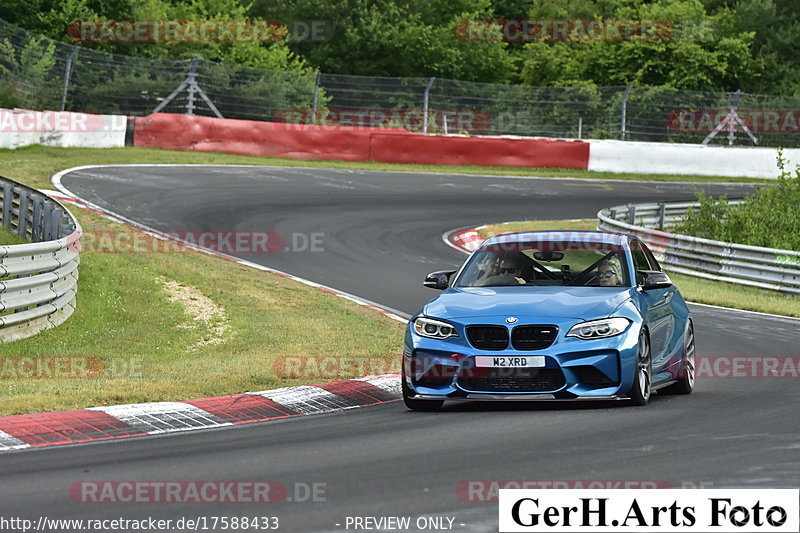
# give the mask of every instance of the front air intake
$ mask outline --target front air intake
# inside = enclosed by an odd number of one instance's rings
[[[558,327],[553,325],[522,325],[514,328],[512,332],[511,341],[514,349],[522,351],[544,349],[548,347],[555,341],[558,331]]]
[[[504,326],[484,325],[476,325],[472,326],[467,326],[466,330],[469,341],[475,348],[486,350],[496,350],[494,351],[504,350],[508,347],[509,339],[508,329]]]

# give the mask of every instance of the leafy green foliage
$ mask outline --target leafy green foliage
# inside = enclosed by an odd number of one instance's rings
[[[45,35],[55,40],[74,43],[68,34],[68,26],[75,20],[138,20],[142,21],[185,20],[245,21],[254,19],[248,11],[248,5],[239,0],[5,0],[0,10],[0,18]],[[164,59],[189,59],[197,55],[208,60],[294,72],[308,70],[305,61],[290,50],[285,40],[270,41],[243,40],[235,42],[149,42],[79,43],[95,50],[141,57],[150,57]]]
[[[485,82],[505,82],[532,85],[634,85],[708,91],[744,91],[749,93],[800,95],[800,2],[784,0],[496,0],[251,0],[139,0],[4,0],[0,5],[0,18],[60,41],[71,42],[66,29],[73,20],[277,20],[289,23],[296,21],[320,21],[331,28],[325,41],[301,40],[296,33],[276,42],[160,43],[92,43],[89,47],[105,52],[165,59],[188,59],[197,55],[212,61],[294,72],[317,70],[327,73],[378,76],[434,77]],[[465,40],[458,35],[459,22],[472,19],[510,19],[659,19],[672,29],[667,39],[650,42],[514,42]]]
[[[250,12],[257,17],[290,21],[316,19],[334,25],[331,37],[323,42],[305,41],[290,41],[290,47],[322,72],[388,76],[423,77],[443,77],[474,81],[503,81],[512,71],[511,59],[505,52],[506,42],[470,42],[460,39],[456,32],[457,23],[463,19],[484,18],[494,16],[490,0],[431,0],[424,2],[396,0],[287,0],[283,2],[260,0],[255,3]]]
[[[651,3],[634,4],[620,0],[583,1],[567,9],[551,0],[536,0],[530,18],[540,19],[559,18],[603,18],[633,20],[659,20],[668,21],[659,31],[660,39],[611,41],[591,40],[587,42],[531,42],[518,54],[522,64],[520,80],[529,85],[575,85],[589,82],[599,85],[630,85],[660,86],[696,90],[735,90],[741,77],[760,71],[763,65],[749,56],[754,34],[737,30],[730,25],[728,11],[708,16],[700,0],[657,0]]]
[[[776,183],[759,188],[756,193],[745,198],[742,204],[729,204],[725,197],[714,199],[698,192],[699,208],[691,210],[683,224],[675,228],[676,232],[722,241],[781,249],[800,250],[800,165],[795,169],[793,175],[786,167],[787,163],[779,150],[778,163],[780,174]]]
[[[23,106],[45,108],[54,106],[58,98],[58,93],[53,86],[46,82],[55,63],[54,55],[55,45],[43,38],[32,38],[22,47],[16,47],[7,39],[0,40],[0,96],[0,106],[7,107]]]

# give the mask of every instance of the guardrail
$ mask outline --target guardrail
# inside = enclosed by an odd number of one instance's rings
[[[597,213],[599,230],[632,233],[645,242],[660,262],[669,270],[693,276],[768,289],[795,295],[800,294],[800,252],[729,243],[665,232],[683,219],[688,209],[699,206],[698,202],[656,203],[622,205],[604,209]]]
[[[81,230],[79,223],[66,208],[54,199],[39,191],[7,178],[0,176],[0,223],[23,239],[33,241],[28,244],[8,245],[0,246],[0,342],[27,338],[41,331],[61,324],[74,312],[76,301]]]

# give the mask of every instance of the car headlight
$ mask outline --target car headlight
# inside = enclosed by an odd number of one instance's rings
[[[443,340],[452,337],[458,336],[453,326],[445,322],[428,318],[419,317],[414,322],[414,329],[417,334],[424,337]]]
[[[629,319],[621,317],[610,318],[590,321],[577,324],[570,329],[566,335],[568,337],[576,337],[585,340],[604,338],[615,336],[625,331],[631,322]]]

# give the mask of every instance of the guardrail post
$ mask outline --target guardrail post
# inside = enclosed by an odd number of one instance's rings
[[[24,189],[20,192],[19,203],[19,209],[18,220],[17,235],[21,238],[26,238],[27,223],[27,219],[30,196],[30,192]]]
[[[56,239],[61,238],[61,234],[59,232],[59,222],[61,215],[57,210],[53,210],[50,216],[49,222],[51,239]]]
[[[616,220],[617,218],[617,213],[616,209],[611,208],[609,212],[610,216],[611,219]]]
[[[628,223],[632,225],[636,224],[635,223],[636,211],[636,206],[634,205],[629,204],[628,207]]]
[[[664,230],[665,222],[665,213],[666,207],[665,203],[661,202],[660,204],[659,202],[658,226],[659,230]]]
[[[11,224],[11,211],[13,203],[13,188],[12,184],[8,183],[3,183],[3,194],[2,219],[0,222],[5,226],[10,228]]]
[[[53,213],[54,205],[50,202],[46,202],[44,205],[42,219],[42,241],[46,241],[54,239],[52,232],[53,226],[51,222]]]
[[[41,222],[41,218],[44,200],[41,196],[35,196],[33,199],[33,213],[31,227],[31,242],[40,242],[42,239],[43,230]]]

